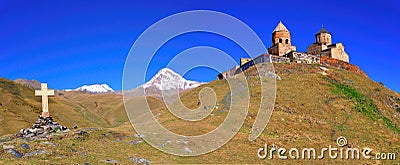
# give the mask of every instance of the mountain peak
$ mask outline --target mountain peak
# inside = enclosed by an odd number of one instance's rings
[[[141,86],[144,88],[155,87],[160,90],[170,90],[174,89],[185,90],[197,87],[204,83],[200,82],[194,81],[184,79],[181,75],[168,68],[164,68],[160,70],[159,70],[157,74],[148,82]]]
[[[155,77],[157,77],[165,75],[169,75],[178,77],[183,78],[182,76],[171,69],[167,68],[162,68],[162,69],[157,72],[157,73],[152,79]]]

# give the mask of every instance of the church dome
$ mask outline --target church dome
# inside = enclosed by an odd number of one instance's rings
[[[326,33],[331,34],[322,26],[318,33],[316,35],[323,33]]]

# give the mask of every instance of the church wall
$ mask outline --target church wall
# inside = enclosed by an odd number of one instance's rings
[[[278,43],[279,43],[279,39],[282,39],[282,43],[281,41],[282,44],[286,44],[286,39],[288,40],[288,44],[291,45],[291,43],[290,32],[284,31],[280,31],[272,33],[272,35],[273,41],[272,41],[274,45]]]
[[[340,60],[347,62],[349,62],[349,58],[348,54],[344,51],[344,47],[341,43],[337,43],[335,47],[331,48],[330,55],[330,57]]]
[[[320,46],[322,45],[317,44],[313,43],[315,44],[311,44],[307,49],[307,53],[309,54],[318,55],[316,54],[321,54],[322,47]]]
[[[288,44],[282,44],[278,43],[278,44],[273,46],[268,49],[268,53],[274,55],[282,56],[292,51],[296,51],[296,47],[294,46],[292,46]]]

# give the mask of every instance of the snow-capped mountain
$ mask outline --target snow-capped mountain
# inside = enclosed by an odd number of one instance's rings
[[[124,91],[124,96],[145,96],[143,95],[152,96],[158,98],[167,102],[174,100],[177,96],[177,92],[179,92],[198,87],[199,86],[206,83],[200,82],[195,81],[187,80],[177,73],[170,69],[164,68],[159,71],[151,80],[144,84],[134,89],[128,91]]]
[[[140,87],[142,87],[146,89],[152,87],[154,87],[160,90],[175,90],[177,89],[182,90],[186,90],[194,88],[199,86],[205,83],[194,81],[184,79],[181,75],[168,68],[163,68],[149,81],[143,85]]]
[[[85,85],[75,89],[74,91],[82,91],[90,93],[101,93],[114,92],[114,90],[106,84],[95,84],[91,85]]]

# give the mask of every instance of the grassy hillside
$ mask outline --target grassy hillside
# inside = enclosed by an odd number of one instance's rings
[[[36,156],[17,159],[5,151],[0,152],[0,163],[23,163],[27,161],[34,163],[77,163],[90,162],[96,164],[108,159],[115,160],[122,164],[130,163],[130,157],[145,158],[154,163],[266,163],[289,164],[298,163],[309,164],[316,163],[320,164],[333,163],[350,164],[379,163],[388,164],[398,162],[400,154],[399,128],[400,124],[400,95],[364,76],[344,70],[328,68],[327,75],[323,75],[319,65],[291,64],[275,64],[275,70],[282,80],[277,80],[277,92],[275,109],[267,127],[259,138],[253,142],[248,141],[248,134],[257,114],[260,98],[258,78],[254,77],[255,69],[250,69],[245,72],[249,79],[251,98],[250,108],[244,125],[233,139],[221,148],[211,153],[195,157],[180,157],[163,153],[143,142],[133,144],[129,143],[140,139],[129,124],[119,126],[111,128],[101,128],[81,134],[76,134],[72,131],[66,135],[55,135],[50,141],[53,145],[41,144],[44,142],[26,142],[22,139],[12,140],[2,137],[3,145],[14,144],[20,152],[28,153],[38,149],[46,149],[47,153]],[[157,119],[163,126],[176,133],[187,135],[201,135],[214,129],[227,117],[229,106],[229,88],[226,80],[216,80],[185,93],[181,97],[183,103],[190,108],[197,108],[199,104],[198,93],[204,87],[212,87],[217,95],[218,109],[214,109],[211,115],[201,121],[193,122],[182,121],[167,111],[163,104],[152,98],[150,104],[154,114],[159,114]],[[61,123],[74,123],[83,122],[88,125],[101,126],[114,126],[122,123],[123,114],[115,115],[109,108],[121,106],[114,97],[105,99],[109,95],[97,95],[67,93],[56,97],[50,105],[50,110],[54,107],[60,106],[54,113]],[[373,154],[380,152],[395,152],[398,160],[331,160],[326,154],[323,160],[280,160],[274,154],[274,159],[258,159],[257,150],[265,144],[279,146],[288,149],[294,147],[299,148],[312,147],[318,149],[331,145],[337,147],[336,140],[340,135],[347,138],[349,146],[360,148],[368,147],[373,149]],[[34,97],[32,91],[17,85],[12,85],[6,80],[1,80],[10,86],[2,86],[2,97],[10,100],[17,99],[19,104],[32,103],[32,108],[28,105],[20,105],[14,107],[23,107],[29,111],[27,115],[19,118],[27,120],[39,113],[39,99]],[[14,119],[20,113],[1,110],[3,116]],[[21,149],[20,143],[29,143],[33,147],[29,150]],[[61,111],[62,107],[73,107],[66,111]],[[7,107],[13,105],[7,102]],[[2,124],[8,124],[3,119]],[[7,91],[7,89],[19,89]],[[94,100],[98,102],[96,107]],[[63,119],[60,115],[66,115]]]
[[[17,132],[20,129],[29,125],[36,120],[36,118],[41,110],[39,108],[40,102],[39,98],[35,98],[34,91],[29,88],[23,86],[6,79],[0,79],[0,123],[2,127],[0,129],[0,133],[1,135],[13,133]]]
[[[81,127],[112,127],[120,125],[128,121],[122,102],[122,96],[115,94],[91,94],[79,92],[70,92],[56,91],[55,97],[49,97],[49,109],[52,116],[62,124],[68,127],[76,126]],[[3,127],[0,127],[0,135],[9,134],[19,132],[20,129],[30,127],[41,113],[41,98],[34,95],[34,90],[6,79],[0,79],[0,123]]]

